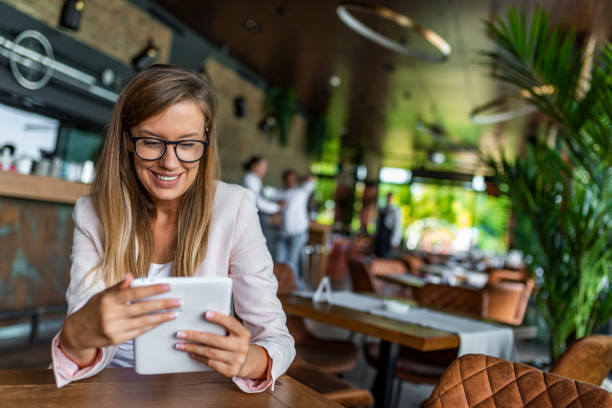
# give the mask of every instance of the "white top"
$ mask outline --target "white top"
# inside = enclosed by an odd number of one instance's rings
[[[283,235],[288,236],[301,234],[307,232],[309,229],[308,204],[308,200],[315,187],[314,180],[308,180],[300,185],[290,189],[284,190],[279,193],[278,198],[285,201],[286,205],[282,211],[282,231]]]
[[[118,346],[117,351],[110,363],[109,367],[134,367],[134,351],[133,340],[129,340]],[[170,277],[172,272],[172,262],[168,263],[162,264],[151,263],[147,277]]]
[[[272,214],[276,213],[280,211],[280,206],[276,202],[266,199],[261,193],[263,185],[262,180],[258,176],[251,172],[247,172],[244,176],[241,183],[243,187],[245,187],[250,190],[255,194],[256,202],[256,206],[261,213],[266,214]]]

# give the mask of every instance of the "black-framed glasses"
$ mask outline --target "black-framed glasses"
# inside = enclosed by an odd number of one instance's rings
[[[134,137],[128,129],[128,135],[133,144],[137,156],[141,159],[149,161],[153,161],[161,159],[164,155],[168,145],[172,145],[179,161],[188,163],[199,161],[204,155],[209,144],[209,140],[190,140],[168,141],[152,137]],[[208,137],[208,131],[204,134]]]

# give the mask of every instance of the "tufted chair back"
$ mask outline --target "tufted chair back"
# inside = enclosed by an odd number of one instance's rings
[[[580,339],[573,343],[558,360],[550,372],[584,382],[600,386],[612,368],[612,336],[598,335],[591,335]]]
[[[460,312],[480,317],[484,317],[487,309],[488,301],[487,294],[479,290],[468,288],[437,284],[428,283],[424,286],[414,292],[417,302],[422,306],[446,310],[450,312]]]
[[[376,258],[371,261],[369,268],[370,272],[374,275],[390,275],[405,274],[409,271],[406,265],[401,259],[392,259]]]
[[[428,400],[423,403],[423,408],[482,408],[507,407],[548,408],[585,407],[612,408],[612,394],[601,388],[554,374],[541,371],[533,367],[479,354],[467,354],[453,361],[444,373]]]

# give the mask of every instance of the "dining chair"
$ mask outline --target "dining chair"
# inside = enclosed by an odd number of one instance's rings
[[[485,315],[488,318],[499,322],[518,326],[522,324],[530,297],[534,289],[535,283],[534,279],[528,277],[518,281],[502,279],[492,281],[490,279],[482,290],[488,296],[488,302]]]
[[[423,403],[423,408],[493,408],[497,407],[538,408],[595,407],[602,408],[612,408],[612,394],[602,388],[555,374],[542,371],[533,367],[480,354],[466,354],[451,363],[440,379],[439,383],[434,389],[428,400]]]
[[[395,259],[375,258],[371,260],[369,267],[369,271],[375,276],[380,275],[400,275],[405,274],[409,272],[409,270],[405,263],[400,259]]]
[[[411,274],[418,276],[421,276],[421,271],[420,273],[421,268],[425,262],[423,258],[417,255],[410,253],[405,253],[401,255],[402,261],[406,264]]]
[[[561,356],[557,362],[552,367],[551,372],[560,375],[571,378],[575,380],[595,385],[600,386],[609,373],[612,368],[612,336],[600,335],[590,335],[582,338],[573,343]]]
[[[421,288],[414,291],[416,301],[422,306],[446,310],[450,312],[459,312],[479,317],[485,317],[488,309],[489,298],[487,292],[477,289],[441,284],[427,283]]]
[[[362,292],[382,294],[383,292],[383,285],[379,282],[375,282],[374,278],[363,260],[352,258],[348,262],[349,270],[351,278],[353,291],[356,292]]]
[[[287,315],[287,326],[295,341],[296,352],[305,361],[319,370],[332,374],[338,374],[343,373],[351,369],[357,364],[358,358],[358,350],[354,343],[350,341],[338,340],[325,340],[317,337],[310,333],[305,324],[303,319],[299,317]],[[297,283],[289,265],[278,263],[274,263],[274,273],[278,282],[278,293],[283,294],[290,293],[297,290]]]
[[[297,356],[289,368],[286,374],[305,385],[315,390],[327,398],[347,408],[367,407],[371,407],[374,402],[372,394],[367,390],[356,387],[346,381],[331,374],[320,371],[305,361],[301,357]]]

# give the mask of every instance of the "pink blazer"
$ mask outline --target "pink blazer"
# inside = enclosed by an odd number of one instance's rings
[[[295,356],[294,342],[286,326],[286,318],[276,294],[277,282],[273,273],[273,263],[261,231],[253,194],[240,186],[228,184],[218,181],[211,220],[207,254],[197,271],[197,276],[229,276],[233,282],[234,310],[251,334],[251,342],[264,347],[271,359],[270,369],[266,380],[256,381],[238,378],[232,379],[245,393],[262,391],[273,385],[275,379],[286,371]],[[91,273],[84,283],[84,278],[88,271],[99,263],[104,253],[104,232],[89,195],[78,199],[74,208],[73,217],[75,225],[71,258],[70,282],[66,296],[69,314],[83,307],[93,295],[105,289],[105,283],[100,280],[91,288],[94,277]],[[92,366],[81,369],[64,355],[58,345],[59,332],[52,342],[53,365],[57,386],[61,387],[72,381],[93,376],[110,364],[118,346],[103,347]]]

